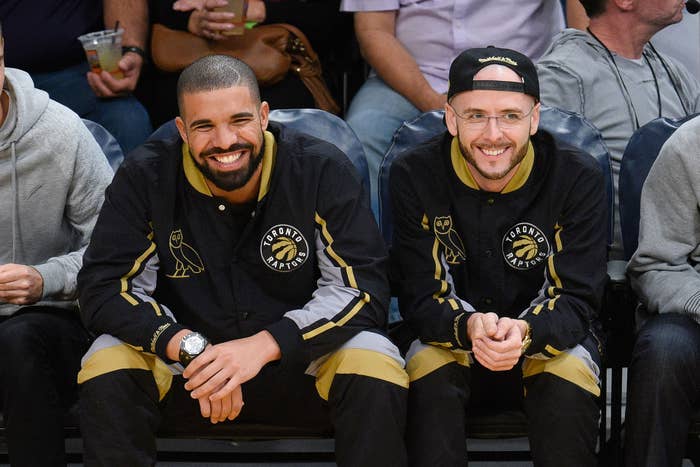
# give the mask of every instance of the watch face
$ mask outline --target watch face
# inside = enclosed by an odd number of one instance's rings
[[[197,355],[202,352],[206,346],[207,341],[202,335],[198,334],[193,334],[188,336],[183,342],[183,350],[191,355]]]

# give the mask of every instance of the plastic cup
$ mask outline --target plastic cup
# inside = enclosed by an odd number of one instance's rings
[[[123,29],[117,30],[106,30],[85,34],[78,37],[82,44],[92,71],[99,74],[102,70],[107,71],[116,78],[120,79],[124,77],[118,66],[119,61],[122,56],[122,39]]]
[[[245,30],[246,15],[248,3],[248,0],[227,0],[228,4],[225,6],[215,8],[215,11],[230,12],[235,15],[231,23],[235,26],[233,29],[221,31],[221,34],[227,36],[244,34]]]

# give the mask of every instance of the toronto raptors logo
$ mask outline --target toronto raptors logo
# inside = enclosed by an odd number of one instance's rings
[[[530,223],[518,223],[507,231],[502,240],[502,249],[504,258],[509,265],[515,269],[522,270],[532,269],[542,263],[550,255],[550,246],[548,241],[542,230]]]
[[[283,272],[287,272],[295,270],[302,266],[308,258],[309,248],[306,240],[299,230],[292,226],[284,224],[279,224],[269,229],[262,238],[260,245],[260,252],[263,262],[270,268],[276,271]]]

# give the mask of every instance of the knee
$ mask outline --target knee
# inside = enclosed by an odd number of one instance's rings
[[[42,332],[42,327],[34,314],[24,314],[9,319],[0,325],[0,340],[3,344],[5,358],[20,361],[26,361],[27,358],[38,353],[43,346]]]
[[[363,332],[356,336],[327,358],[320,367],[316,379],[316,386],[320,396],[327,401],[331,386],[338,375],[346,375],[359,378],[363,380],[373,380],[378,383],[387,383],[391,386],[397,386],[405,389],[408,388],[408,376],[403,368],[404,363],[396,347],[384,336],[369,332]]]
[[[83,387],[87,386],[100,387],[99,393],[121,394],[128,393],[131,388],[141,388],[147,391],[156,390],[158,400],[162,400],[169,391],[172,383],[173,374],[164,362],[154,355],[146,354],[135,349],[108,335],[102,335],[96,340],[83,358],[82,367],[78,375],[78,383]]]
[[[667,314],[654,317],[642,329],[638,335],[633,352],[632,367],[644,366],[645,371],[653,371],[655,380],[659,380],[678,371],[700,371],[700,326],[687,316],[676,314]]]

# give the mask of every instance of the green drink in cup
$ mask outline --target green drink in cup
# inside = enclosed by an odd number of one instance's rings
[[[78,37],[82,44],[92,71],[99,74],[102,70],[107,71],[119,80],[124,77],[118,66],[119,61],[122,56],[122,40],[123,28],[116,30],[105,30],[82,35]]]

